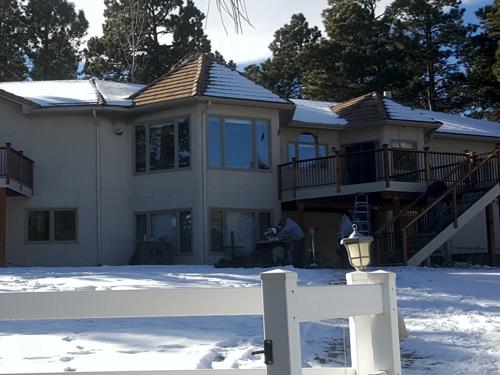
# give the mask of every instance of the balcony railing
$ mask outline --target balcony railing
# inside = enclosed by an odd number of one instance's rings
[[[33,170],[34,162],[30,159],[23,155],[23,153],[12,148],[9,143],[4,147],[0,147],[0,177],[5,178],[6,185],[9,186],[13,179],[19,183],[20,189],[25,186],[33,190]]]
[[[417,150],[392,149],[385,146],[381,149],[351,153],[339,153],[329,156],[305,160],[295,160],[279,165],[279,189],[280,195],[285,192],[292,192],[294,197],[297,189],[326,186],[328,185],[335,186],[337,193],[341,193],[342,186],[365,183],[384,182],[386,187],[390,187],[391,182],[405,182],[414,183],[440,181],[446,176],[450,182],[456,182],[473,161],[475,155],[471,153],[455,153],[435,152],[428,149]]]

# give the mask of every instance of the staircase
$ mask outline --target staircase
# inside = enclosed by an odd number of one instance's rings
[[[418,265],[432,254],[465,225],[482,211],[491,202],[500,195],[499,173],[500,148],[489,153],[475,157],[472,161],[470,160],[459,166],[442,180],[449,188],[434,201],[430,201],[425,193],[421,195],[403,211],[381,228],[375,232],[375,244],[378,253],[379,263],[386,264],[399,264]]]

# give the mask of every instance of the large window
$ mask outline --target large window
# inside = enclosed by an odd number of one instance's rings
[[[27,211],[27,242],[77,242],[77,209],[33,209]]]
[[[270,137],[269,122],[264,120],[251,120],[231,118],[209,117],[208,122],[208,166],[214,168],[251,169],[268,170],[270,167]]]
[[[309,133],[303,133],[298,136],[297,141],[288,143],[288,160],[290,161],[294,158],[298,160],[304,160],[327,156],[327,144],[319,144],[316,137]]]
[[[265,211],[239,210],[230,210],[212,209],[210,218],[211,252],[220,252],[224,250],[224,247],[238,247],[243,248],[245,253],[249,254],[254,250],[255,242],[263,237],[264,232],[271,224],[271,212]]]
[[[190,166],[190,143],[189,118],[182,118],[162,123],[145,125],[137,125],[135,128],[135,171],[138,173],[152,171],[166,170],[180,168],[185,168]]]
[[[180,253],[192,253],[192,216],[191,211],[187,210],[182,211],[166,211],[136,214],[136,238],[137,242],[150,241],[160,241],[165,243],[170,250]]]

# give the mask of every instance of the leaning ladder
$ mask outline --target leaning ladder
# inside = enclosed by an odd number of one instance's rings
[[[357,225],[359,232],[364,235],[370,235],[371,231],[370,214],[369,205],[368,194],[364,193],[356,193],[354,198],[354,207],[353,218],[352,223]]]

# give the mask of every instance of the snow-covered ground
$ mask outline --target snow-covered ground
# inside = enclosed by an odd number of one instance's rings
[[[203,318],[103,319],[59,321],[0,322],[0,373],[75,371],[148,370],[210,368],[250,368],[263,367],[263,359],[250,353],[262,346],[262,317],[211,317]],[[392,268],[397,274],[399,308],[406,321],[411,336],[401,344],[404,374],[500,374],[500,270],[487,268],[450,269]],[[0,269],[0,293],[27,291],[108,290],[180,287],[244,287],[260,285],[259,273],[264,269],[217,269],[207,266],[138,266],[134,267]],[[301,324],[303,367],[340,366],[349,365],[348,330],[345,320]],[[319,285],[344,281],[345,270],[298,270],[300,285]]]

